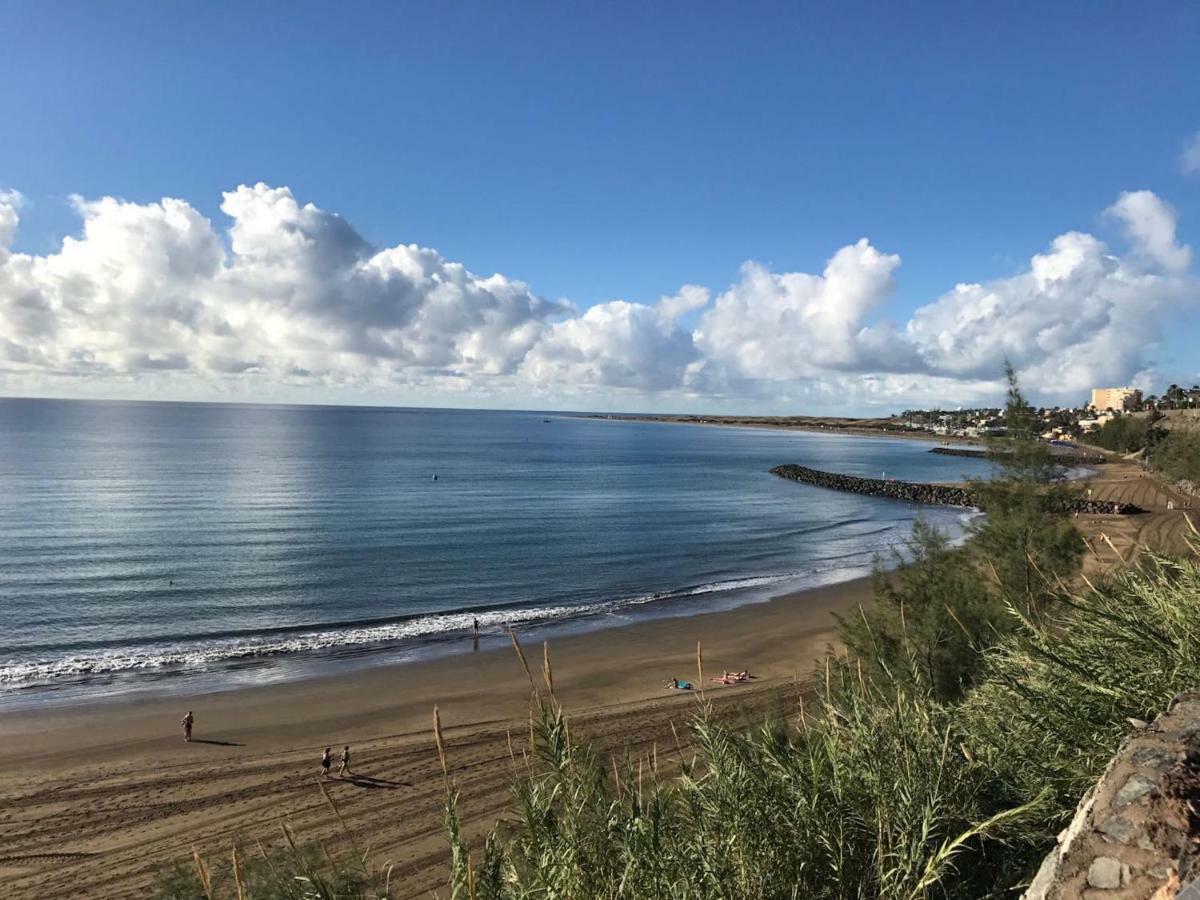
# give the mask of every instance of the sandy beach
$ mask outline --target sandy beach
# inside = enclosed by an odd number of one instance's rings
[[[392,861],[404,896],[424,896],[444,883],[446,849],[441,816],[442,789],[431,739],[431,709],[439,704],[468,829],[492,822],[507,802],[510,731],[520,745],[529,696],[528,682],[512,649],[504,648],[323,679],[223,692],[200,697],[103,703],[89,707],[8,714],[0,718],[0,737],[14,762],[0,776],[0,894],[12,898],[53,896],[140,897],[164,863],[186,860],[192,848],[219,851],[235,840],[275,842],[284,820],[304,839],[338,840],[339,831],[314,782],[322,747],[351,743],[359,779],[332,785],[343,815],[376,862]],[[576,715],[577,727],[615,750],[674,746],[670,722],[684,724],[697,698],[665,690],[663,680],[674,675],[696,681],[696,641],[703,643],[706,671],[749,668],[756,677],[750,685],[712,688],[707,693],[722,709],[761,712],[804,677],[835,638],[833,613],[850,611],[870,599],[869,579],[862,579],[723,612],[657,621],[564,638],[551,644],[557,695]],[[177,724],[188,706],[196,712],[195,742],[184,744]],[[540,646],[525,649],[540,662]]]
[[[442,789],[431,739],[431,711],[437,703],[447,730],[449,762],[461,788],[462,812],[468,833],[477,833],[505,809],[511,768],[509,740],[521,747],[529,685],[511,648],[495,648],[420,663],[367,670],[340,677],[242,689],[189,698],[154,699],[4,714],[0,723],[8,764],[0,775],[0,894],[10,898],[143,896],[163,865],[186,860],[192,849],[226,853],[231,843],[277,842],[284,821],[304,840],[344,841],[315,784],[321,748],[352,744],[357,778],[332,783],[332,791],[352,832],[377,865],[392,862],[401,897],[422,897],[444,886],[447,853],[442,824]],[[576,728],[614,751],[675,748],[671,724],[684,725],[697,699],[662,687],[671,675],[695,681],[697,640],[703,644],[706,672],[748,668],[758,677],[749,685],[711,688],[706,694],[722,712],[755,716],[780,703],[794,703],[798,685],[835,641],[835,617],[870,601],[870,580],[861,579],[722,612],[653,621],[555,640],[551,646],[558,697],[573,712]],[[1094,549],[1085,566],[1092,575],[1147,545],[1180,551],[1186,531],[1184,498],[1128,462],[1103,466],[1089,485],[1097,498],[1135,502],[1150,512],[1140,516],[1080,518],[1077,523]],[[189,706],[196,712],[195,742],[184,745],[177,722]],[[530,657],[540,661],[540,647],[527,647]]]

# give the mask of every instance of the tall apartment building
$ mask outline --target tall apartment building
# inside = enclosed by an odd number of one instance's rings
[[[1120,388],[1094,388],[1092,392],[1091,407],[1099,411],[1107,409],[1120,410],[1140,405],[1142,397],[1141,391],[1130,387]]]

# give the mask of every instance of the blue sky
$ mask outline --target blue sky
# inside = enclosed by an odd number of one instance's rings
[[[876,4],[352,4],[15,3],[0,6],[0,110],[0,186],[22,194],[13,252],[48,257],[82,226],[69,195],[151,204],[164,197],[181,198],[225,235],[222,193],[261,181],[344,218],[373,249],[417,242],[483,276],[499,272],[549,301],[568,300],[575,312],[616,299],[648,306],[688,284],[708,287],[714,305],[750,259],[777,273],[820,273],[835,252],[865,237],[880,253],[899,255],[881,304],[870,303],[854,328],[889,321],[902,330],[911,315],[960,283],[1017,277],[1061,233],[1088,232],[1123,254],[1125,220],[1104,213],[1124,191],[1151,191],[1177,213],[1176,243],[1195,246],[1200,235],[1200,173],[1187,174],[1180,157],[1200,129],[1200,6],[1150,3]],[[821,370],[734,364],[738,354],[697,351],[709,368],[641,383],[559,342],[545,366],[506,360],[481,375],[467,362],[389,351],[385,371],[291,365],[325,376],[309,385],[286,381],[268,364],[246,370],[254,393],[297,399],[589,406],[594,408],[827,405],[838,381],[872,374],[861,359],[834,361]],[[12,366],[0,390],[204,396],[212,374],[185,345],[147,353],[188,357],[169,382],[109,359],[87,386],[61,363]],[[1200,380],[1200,329],[1164,327],[1153,349],[1097,375]],[[913,399],[969,402],[986,392],[979,373],[932,363],[891,365],[903,378],[937,378],[910,393]],[[1165,324],[1193,317],[1194,261],[1171,294]],[[855,412],[907,398],[900,383],[884,397],[854,396]],[[696,306],[671,323],[694,330],[706,310]],[[1037,387],[1070,395],[1076,379]],[[811,387],[827,368],[836,378],[819,391]],[[553,328],[562,311],[534,318]],[[440,380],[451,376],[471,381],[449,389]]]

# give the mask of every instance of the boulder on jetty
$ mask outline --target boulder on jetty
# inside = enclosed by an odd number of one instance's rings
[[[798,465],[790,464],[773,467],[770,471],[777,476],[813,486],[909,502],[980,509],[981,505],[975,491],[970,488],[957,485],[925,483],[867,478],[822,471]],[[1085,514],[1110,514],[1125,515],[1141,513],[1142,509],[1133,504],[1108,502],[1092,499],[1078,498],[1067,501],[1065,512]]]

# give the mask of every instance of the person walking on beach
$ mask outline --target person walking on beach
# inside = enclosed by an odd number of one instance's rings
[[[192,742],[192,733],[194,722],[193,712],[189,710],[181,722],[184,732],[184,742]]]
[[[340,764],[338,774],[339,778],[351,773],[350,770],[350,753],[349,746],[345,745],[340,760]]]
[[[322,772],[324,777],[328,779],[332,762],[331,747],[326,747],[322,755],[321,762]]]

